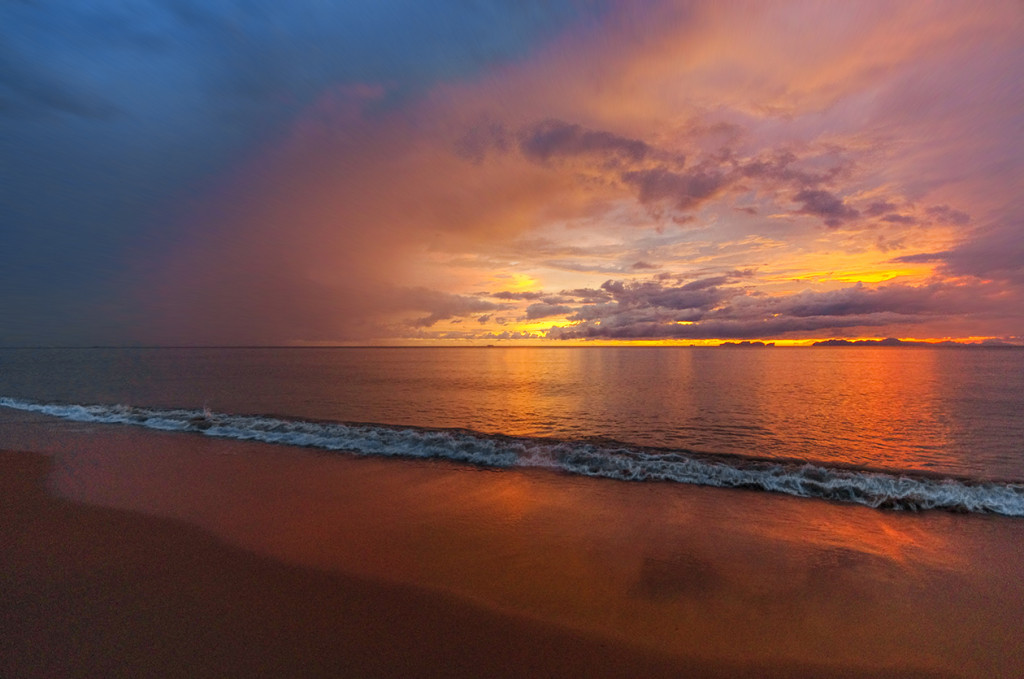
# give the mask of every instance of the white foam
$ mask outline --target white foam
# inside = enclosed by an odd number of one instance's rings
[[[42,403],[0,396],[0,405],[78,421],[133,425],[168,431],[191,432],[208,436],[300,446],[365,455],[436,458],[489,467],[542,467],[586,476],[635,481],[665,481],[711,486],[755,489],[804,497],[856,503],[878,508],[910,510],[939,509],[1024,516],[1024,484],[919,476],[730,456],[694,455],[685,451],[651,451],[624,446],[600,445],[587,442],[489,436],[458,430],[440,430],[308,421],[261,416],[212,413],[205,409],[158,409],[127,406]]]

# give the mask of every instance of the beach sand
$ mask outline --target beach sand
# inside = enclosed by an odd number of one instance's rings
[[[539,471],[481,471],[450,464],[326,455],[299,449],[110,426],[58,422],[42,416],[2,414],[0,469],[0,677],[424,676],[597,677],[718,676],[1024,676],[1024,554],[1024,522],[1000,517],[895,513],[752,492],[583,479]]]
[[[225,545],[201,531],[181,523],[54,499],[43,492],[42,483],[50,461],[38,456],[4,452],[0,454],[2,489],[0,595],[0,675],[7,677],[247,677],[574,676],[673,676],[677,662],[548,626],[496,614],[435,593],[287,565]]]

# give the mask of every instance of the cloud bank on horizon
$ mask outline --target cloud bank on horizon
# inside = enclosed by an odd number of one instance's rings
[[[101,2],[67,12],[31,2],[0,9],[0,190],[6,246],[0,252],[0,344],[232,344],[799,339],[885,337],[1024,341],[1024,91],[1024,8],[1018,3],[773,3],[653,2],[637,4],[474,4],[244,3],[153,0],[133,6]]]

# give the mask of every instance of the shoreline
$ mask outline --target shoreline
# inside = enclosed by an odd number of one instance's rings
[[[1017,676],[1024,668],[1024,642],[1017,631],[1024,612],[1024,562],[1019,551],[1024,523],[1001,516],[888,512],[762,493],[669,484],[632,484],[534,471],[486,471],[452,464],[318,454],[305,449],[0,413],[4,429],[0,457],[0,544],[16,546],[0,555],[0,582],[10,583],[1,600],[0,656],[21,666],[0,665],[0,677],[117,676],[123,662],[125,676],[538,676],[906,677]],[[42,671],[51,656],[96,671]]]
[[[5,546],[0,562],[4,594],[0,600],[0,675],[7,677],[176,677],[252,676],[469,677],[585,676],[598,677],[743,676],[743,670],[654,655],[579,633],[491,612],[434,592],[289,565],[227,545],[197,528],[175,521],[67,501],[47,495],[42,486],[53,464],[40,454],[0,451],[0,540]]]

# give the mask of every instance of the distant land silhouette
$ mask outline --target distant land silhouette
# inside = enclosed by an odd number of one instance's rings
[[[832,339],[815,342],[811,346],[865,346],[934,347],[938,346],[942,347],[979,348],[1017,348],[1021,346],[997,340],[988,340],[978,343],[966,343],[949,340],[938,342],[908,341],[890,337],[879,340],[858,340]]]
[[[898,347],[944,347],[967,348],[1024,348],[1024,346],[994,339],[975,343],[959,342],[951,340],[936,342],[906,340],[891,337],[883,339],[874,339],[852,340],[836,338],[814,342],[811,346],[818,347],[848,347],[865,346]],[[773,342],[744,340],[736,342],[724,342],[716,346],[722,348],[773,348],[777,345]]]

